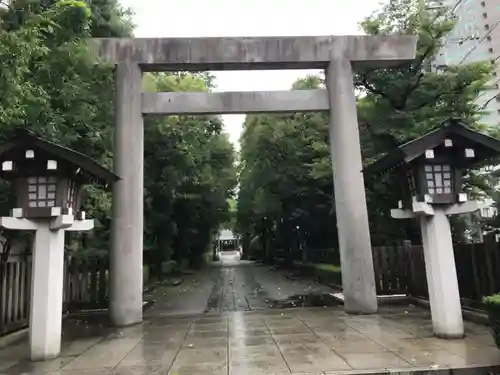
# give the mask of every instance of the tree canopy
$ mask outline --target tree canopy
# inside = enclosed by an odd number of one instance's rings
[[[358,114],[362,153],[365,166],[396,146],[421,135],[450,117],[460,117],[477,129],[495,134],[498,129],[486,129],[480,122],[481,109],[474,101],[487,88],[493,68],[489,61],[455,66],[435,66],[433,62],[448,33],[452,30],[455,21],[447,16],[447,9],[424,9],[418,0],[392,0],[360,24],[368,35],[391,34],[415,34],[419,37],[416,61],[391,69],[357,71],[353,80],[360,94],[358,98]],[[266,237],[273,239],[273,246],[290,248],[286,238],[302,236],[309,247],[337,247],[334,191],[328,133],[328,117],[325,113],[305,114],[300,113],[292,115],[257,115],[247,116],[241,141],[241,164],[239,172],[240,193],[238,201],[238,230],[250,237],[267,232]],[[408,239],[419,242],[420,236],[413,222],[397,221],[390,218],[390,209],[396,205],[397,188],[388,180],[366,181],[370,226],[373,245]],[[291,89],[300,89],[324,87],[324,76],[313,76],[297,81]],[[489,187],[485,180],[470,174],[469,187],[477,186],[484,190]]]
[[[0,10],[0,142],[8,138],[17,127],[28,127],[42,136],[88,155],[107,167],[112,167],[113,148],[114,100],[113,66],[98,62],[87,47],[86,39],[92,37],[130,37],[133,30],[129,10],[121,8],[117,0],[78,1],[74,0],[14,0]],[[167,260],[172,257],[179,260],[188,259],[195,263],[209,246],[220,222],[228,219],[228,200],[232,195],[237,176],[233,167],[234,151],[222,129],[221,120],[217,117],[172,116],[168,118],[146,119],[145,124],[145,248]],[[86,189],[84,209],[96,222],[96,227],[87,237],[74,239],[67,245],[73,252],[108,253],[111,212],[111,193],[91,186]],[[208,91],[212,89],[212,78],[209,74],[172,73],[168,74],[147,74],[144,78],[144,89],[152,91]],[[7,186],[3,185],[0,194],[0,209],[4,214],[14,206]]]

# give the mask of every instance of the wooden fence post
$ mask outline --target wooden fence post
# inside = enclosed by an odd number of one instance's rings
[[[411,295],[413,291],[413,277],[411,255],[411,249],[412,245],[410,240],[404,240],[403,243],[403,267],[401,267],[405,272],[405,279],[404,277],[405,283],[403,289],[407,295]]]

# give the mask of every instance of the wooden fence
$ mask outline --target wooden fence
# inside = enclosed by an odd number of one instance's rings
[[[372,249],[376,287],[378,295],[385,295],[404,294],[428,299],[428,294],[423,249],[421,245],[413,245],[407,241],[403,244],[398,246],[375,247]],[[500,248],[498,243],[491,240],[483,243],[467,244],[454,244],[454,249],[457,274],[461,298],[464,305],[475,307],[480,307],[483,296],[500,292]],[[308,249],[307,261],[313,263],[322,263],[339,265],[339,255],[336,249]],[[299,253],[292,253],[294,261],[303,261]]]
[[[65,260],[65,266],[63,304],[64,311],[70,311],[91,308],[106,308],[108,303],[108,275],[109,263],[107,258],[96,258],[80,259],[76,257],[67,256]],[[0,335],[13,331],[27,325],[29,316],[31,273],[31,255],[10,255],[6,263],[0,263]]]
[[[400,246],[373,247],[373,256],[376,286],[378,295],[404,294],[424,298],[428,297],[423,250],[421,246],[412,245],[408,242]],[[482,297],[495,293],[500,293],[500,250],[497,242],[487,242],[478,244],[455,244],[454,247],[457,272],[461,297],[465,305],[476,307],[480,306]],[[64,310],[69,311],[85,309],[106,308],[108,304],[109,287],[108,283],[109,263],[107,258],[90,258],[84,259],[67,256],[65,260],[64,301]],[[27,325],[30,299],[31,256],[22,254],[10,255],[6,263],[0,263],[0,335]],[[333,249],[308,249],[306,261],[316,263],[338,264],[339,254]],[[303,253],[295,252],[291,254],[295,260],[303,261]],[[286,257],[281,251],[279,257]]]
[[[484,242],[486,243],[466,244],[454,244],[454,250],[458,281],[461,299],[463,305],[474,307],[481,307],[482,297],[500,292],[500,251],[499,244],[495,242]],[[423,255],[423,248],[416,246],[412,246],[410,254],[411,258],[410,264],[412,268],[412,276],[409,286],[409,291],[411,295],[417,297],[428,298],[427,285],[425,271],[425,265]]]
[[[0,335],[6,332],[18,329],[26,325],[28,321],[31,271],[31,260],[22,255],[13,255],[8,258],[6,263],[0,263]]]

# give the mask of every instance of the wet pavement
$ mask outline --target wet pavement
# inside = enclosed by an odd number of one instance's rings
[[[432,370],[500,365],[500,352],[495,346],[488,327],[466,322],[467,338],[460,340],[441,340],[433,337],[429,312],[412,306],[382,307],[379,315],[361,316],[347,316],[340,307],[290,308],[293,304],[278,305],[276,301],[294,301],[300,306],[309,304],[290,296],[323,296],[331,292],[329,288],[304,280],[292,281],[285,278],[284,273],[231,258],[223,258],[220,265],[185,280],[181,286],[161,289],[156,294],[157,302],[146,314],[145,322],[141,325],[119,330],[96,326],[96,322],[69,321],[64,324],[80,325],[79,330],[67,330],[77,334],[65,336],[62,356],[57,360],[32,364],[26,361],[26,344],[22,343],[0,351],[0,375],[203,375],[326,374],[382,373],[417,370]],[[173,308],[172,300],[183,304]],[[319,304],[326,303],[321,298]]]

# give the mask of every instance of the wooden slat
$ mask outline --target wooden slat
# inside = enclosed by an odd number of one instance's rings
[[[105,259],[101,258],[98,263],[99,267],[98,269],[99,271],[99,278],[98,297],[98,301],[97,303],[99,304],[104,302],[107,296],[108,279],[107,275],[108,265]]]
[[[389,294],[397,293],[398,289],[398,279],[399,275],[398,274],[399,269],[397,262],[398,261],[396,251],[397,253],[397,248],[394,246],[386,247],[387,251],[387,259],[388,263],[387,270],[388,274],[389,288],[384,293]]]
[[[79,272],[78,265],[78,260],[76,257],[72,257],[71,259],[70,274],[70,301],[77,301],[78,299],[78,280]]]
[[[381,274],[379,261],[380,253],[380,248],[375,246],[372,250],[374,269],[375,283],[377,295],[381,295]]]
[[[492,254],[494,246],[491,242],[485,242],[484,244],[486,272],[486,278],[487,278],[484,292],[486,292],[485,296],[486,295],[490,295],[495,293],[495,279],[493,271],[493,256]]]
[[[0,267],[2,267],[1,273],[3,276],[0,282],[0,334],[6,330],[7,322],[6,320],[7,310],[7,265],[6,263],[4,264],[0,264]]]
[[[24,317],[27,316],[26,301],[26,297],[28,293],[30,292],[26,290],[26,274],[27,262],[22,260],[19,264],[20,270],[20,277],[19,275],[20,282],[19,303],[19,307],[20,317]]]
[[[19,300],[20,302],[19,296],[21,291],[20,288],[21,281],[20,276],[20,262],[14,262],[13,265],[13,312],[12,310],[13,317],[13,321],[20,319],[20,311]]]
[[[81,289],[80,294],[81,292],[80,297],[82,302],[90,302],[89,293],[89,289],[88,285],[89,283],[89,268],[88,259],[83,259],[81,265],[81,280],[80,287]]]
[[[8,324],[12,323],[13,319],[13,310],[14,288],[14,271],[13,273],[14,266],[14,262],[10,262],[12,263],[7,263],[8,265],[7,289],[7,313],[6,320]]]
[[[98,300],[98,270],[97,265],[98,267],[98,262],[96,258],[91,258],[90,269],[91,273],[90,278],[90,292],[89,290],[90,296],[89,296],[91,304],[96,304]]]
[[[481,295],[481,291],[480,284],[481,284],[478,272],[477,255],[476,249],[472,246],[471,245],[472,249],[469,254],[470,254],[471,259],[473,283],[474,287],[474,293],[473,297],[474,301],[479,299]]]
[[[381,247],[380,250],[380,259],[379,257],[380,262],[382,281],[382,289],[381,293],[382,295],[385,291],[389,290],[390,284],[389,280],[388,269],[387,248],[385,247]]]

